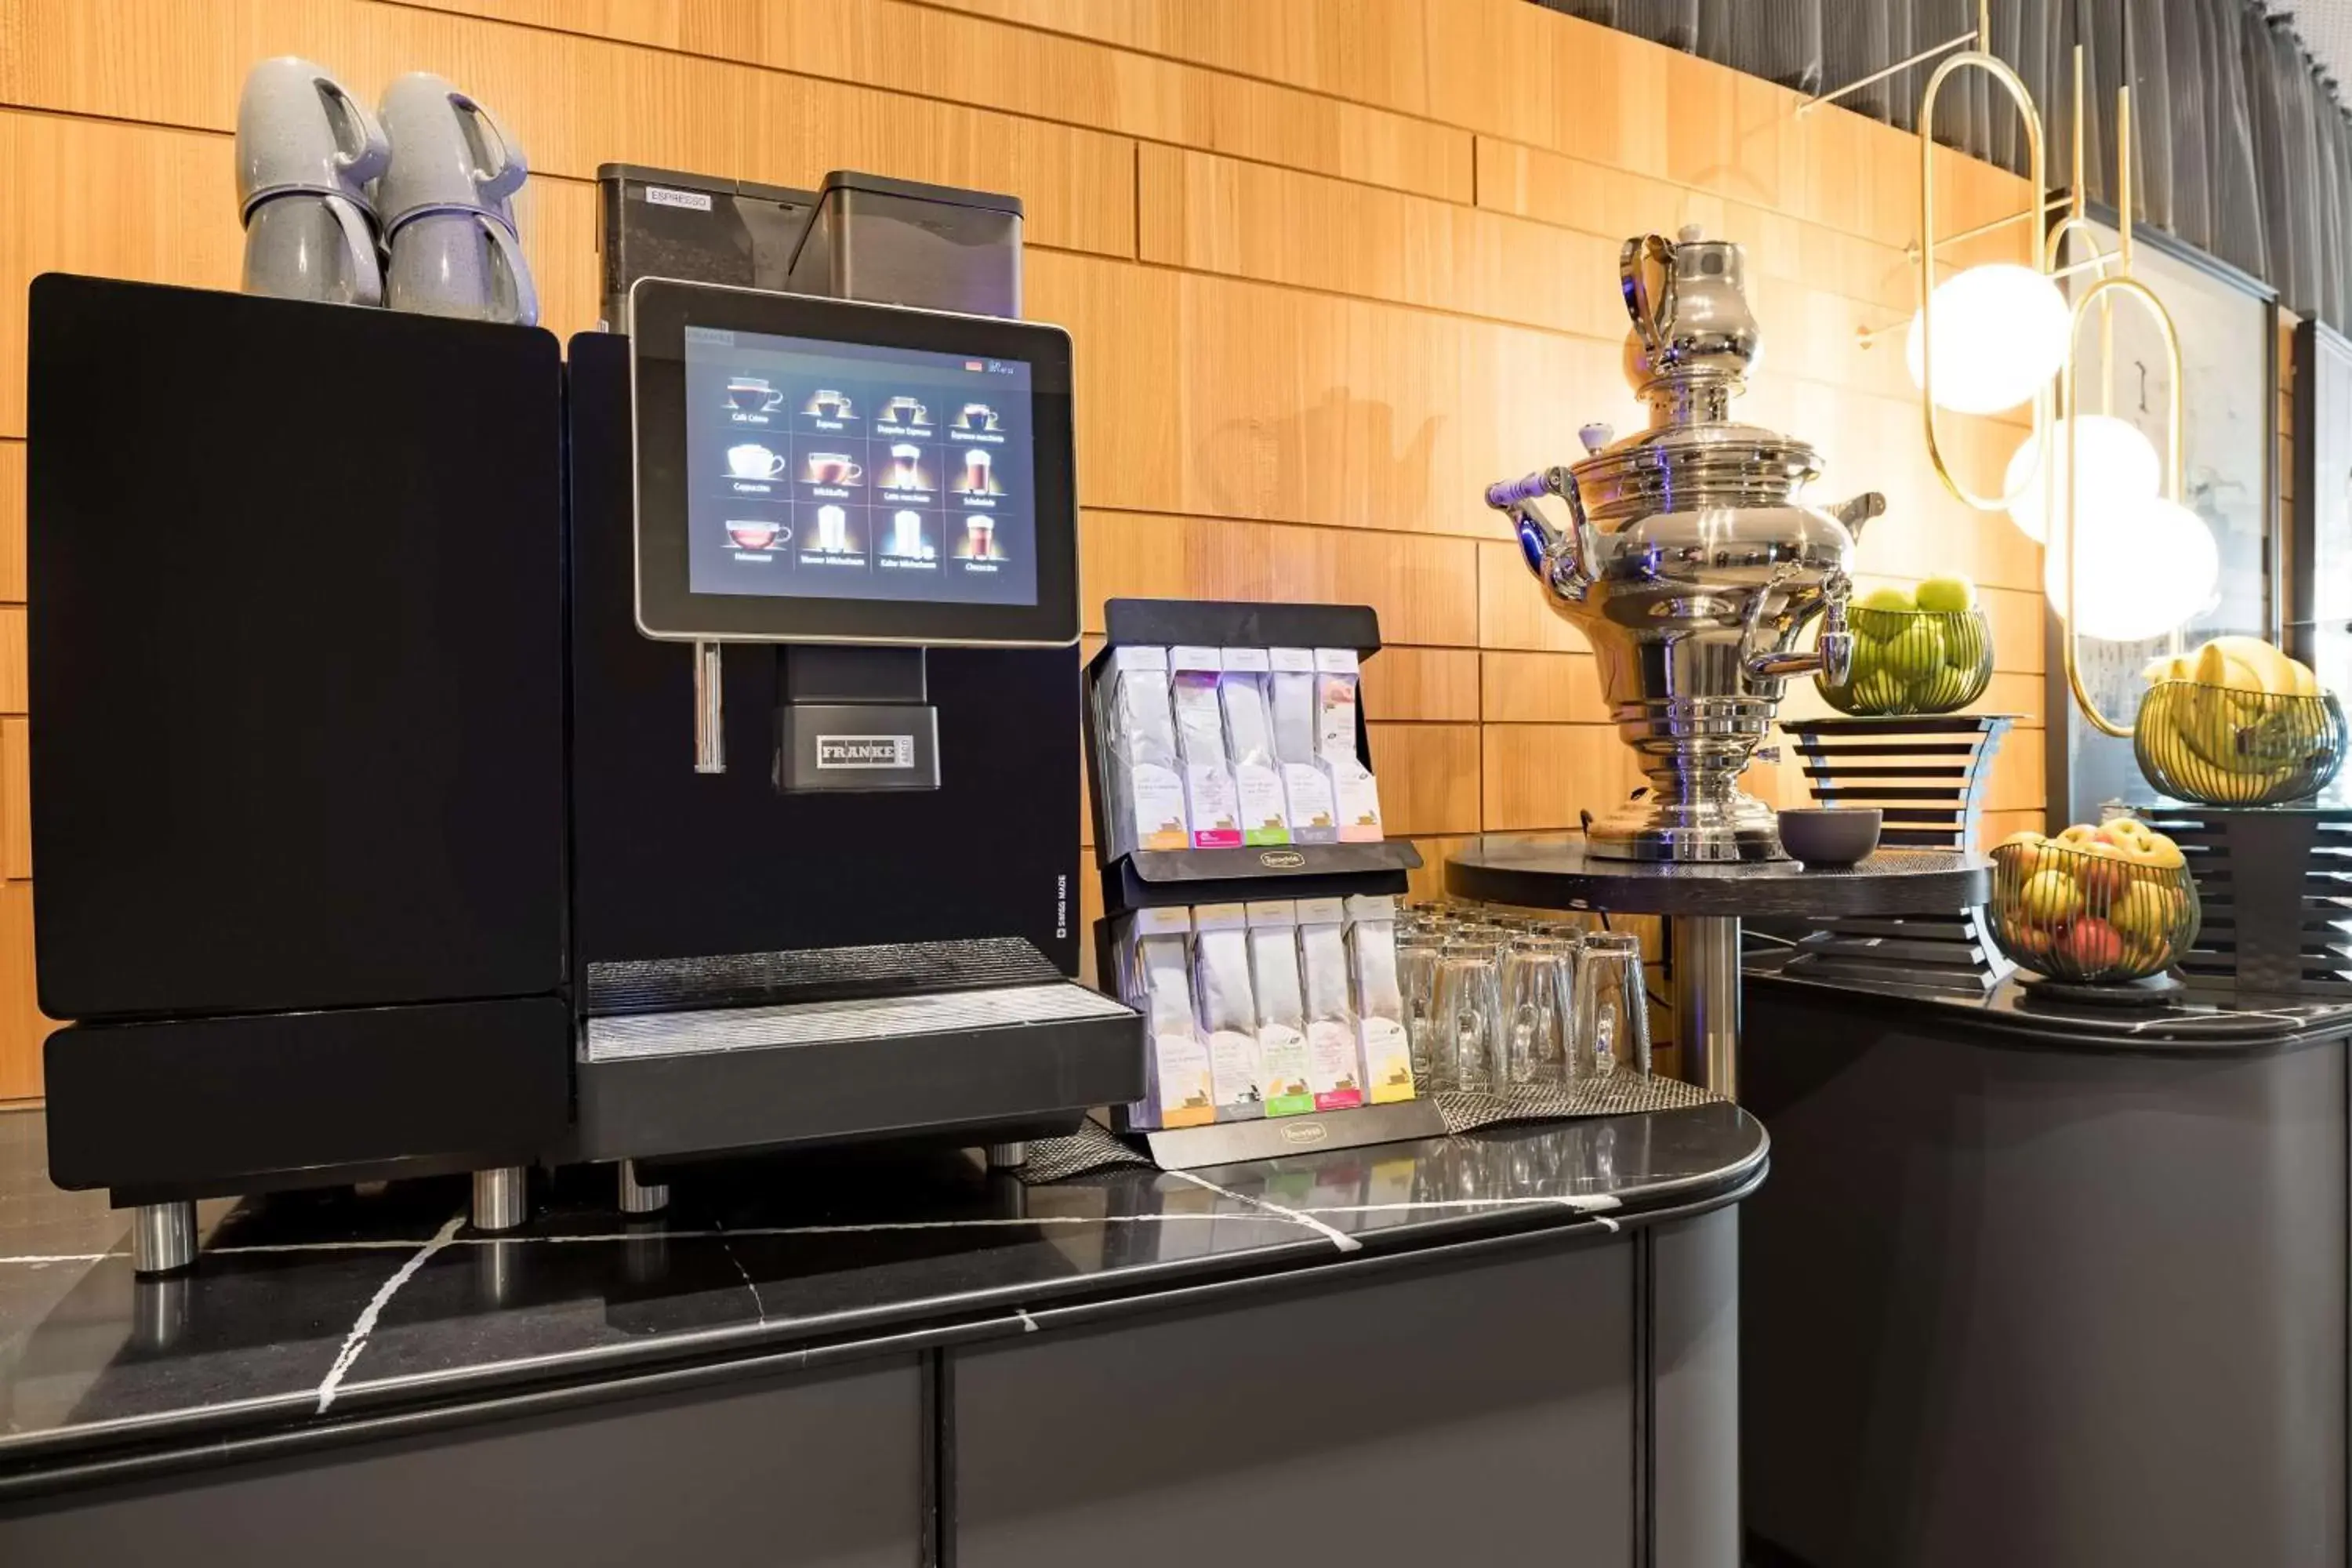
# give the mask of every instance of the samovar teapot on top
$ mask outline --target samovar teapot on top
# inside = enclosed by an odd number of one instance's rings
[[[1489,487],[1487,503],[1512,515],[1526,560],[1554,608],[1591,641],[1612,716],[1651,782],[1645,797],[1591,823],[1589,852],[1614,858],[1696,862],[1782,858],[1774,813],[1737,782],[1772,722],[1786,678],[1822,670],[1843,680],[1852,653],[1844,615],[1855,532],[1885,506],[1874,491],[1828,510],[1801,500],[1820,464],[1810,444],[1726,417],[1759,352],[1759,331],[1742,288],[1743,249],[1685,227],[1677,244],[1651,234],[1626,241],[1620,258],[1624,295],[1633,323],[1624,362],[1628,381],[1652,410],[1649,428],[1612,444],[1607,426],[1584,426],[1585,460]],[[1799,631],[1818,615],[1826,617],[1813,650],[1796,651]],[[1565,521],[1547,515],[1549,496],[1565,504]]]

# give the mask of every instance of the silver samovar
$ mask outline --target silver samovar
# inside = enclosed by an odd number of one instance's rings
[[[1845,610],[1855,532],[1885,506],[1875,492],[1827,510],[1801,499],[1821,466],[1809,444],[1727,417],[1759,352],[1759,329],[1743,291],[1743,248],[1684,228],[1678,244],[1652,234],[1626,241],[1620,259],[1624,296],[1633,323],[1625,355],[1626,378],[1651,410],[1649,428],[1613,444],[1607,426],[1585,426],[1586,459],[1488,488],[1487,502],[1513,517],[1525,557],[1556,612],[1576,626],[1592,646],[1612,717],[1651,782],[1645,797],[1589,824],[1589,853],[1605,858],[1670,861],[1781,859],[1774,812],[1737,784],[1774,718],[1787,677],[1823,670],[1843,681],[1852,655]],[[1795,649],[1801,629],[1817,616],[1825,617],[1814,649]]]

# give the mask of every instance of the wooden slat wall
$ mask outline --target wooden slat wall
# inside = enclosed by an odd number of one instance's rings
[[[240,253],[230,174],[236,89],[249,61],[282,52],[317,58],[369,98],[403,69],[436,69],[488,100],[532,154],[520,216],[551,330],[595,325],[594,168],[625,160],[807,185],[838,166],[1016,192],[1028,206],[1028,307],[1077,339],[1087,629],[1118,594],[1370,602],[1391,645],[1367,679],[1390,819],[1437,866],[1451,845],[1481,828],[1557,826],[1632,787],[1630,761],[1603,721],[1589,649],[1545,609],[1479,494],[1486,482],[1575,455],[1578,425],[1636,417],[1617,370],[1622,330],[1612,259],[1624,235],[1695,222],[1748,243],[1769,360],[1742,415],[1815,440],[1830,463],[1825,496],[1880,488],[1893,508],[1862,544],[1870,581],[1969,570],[1994,611],[2000,672],[1987,706],[2033,712],[2042,658],[2037,554],[2007,523],[1960,509],[1928,471],[1898,353],[1853,339],[1910,308],[1917,142],[1843,112],[1792,119],[1782,89],[1513,0],[8,0],[0,56],[0,1099],[37,1093],[41,1021],[31,999],[22,516],[26,284],[47,268],[234,288]],[[1941,151],[1951,227],[2019,205],[2018,181]],[[1995,782],[1992,823],[2004,832],[2040,811],[2039,737],[2020,735]],[[1954,421],[1956,461],[1990,486],[2020,432],[1997,421]],[[1798,799],[1794,772],[1763,763],[1758,788]]]

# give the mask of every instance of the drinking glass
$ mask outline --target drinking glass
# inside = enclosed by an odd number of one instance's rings
[[[1571,1020],[1570,1002],[1573,951],[1567,944],[1544,937],[1522,937],[1514,941],[1502,954],[1498,978],[1504,1008],[1505,1043],[1505,1075],[1510,1086],[1560,1084],[1566,1073],[1566,1040]]]
[[[1411,1066],[1420,1092],[1430,1095],[1454,1087],[1451,1053],[1439,1047],[1434,1006],[1436,976],[1445,941],[1440,933],[1418,927],[1409,931],[1400,928],[1396,941],[1399,982]]]
[[[1497,958],[1490,943],[1454,942],[1444,947],[1438,960],[1435,984],[1433,1055],[1444,1057],[1451,1066],[1452,1088],[1493,1094],[1501,1086],[1497,1058],[1501,1033]]]
[[[1587,934],[1577,955],[1574,977],[1572,1053],[1597,1076],[1628,1069],[1646,1076],[1653,1070],[1645,983],[1638,939],[1630,933],[1603,931]]]

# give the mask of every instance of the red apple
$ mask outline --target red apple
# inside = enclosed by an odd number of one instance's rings
[[[2117,965],[2124,955],[2124,943],[2121,935],[2106,921],[2093,917],[2084,917],[2072,921],[2058,941],[2056,952],[2086,977],[2103,973]]]

